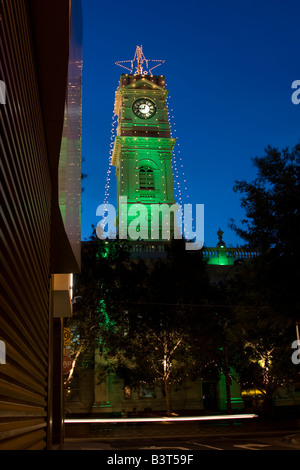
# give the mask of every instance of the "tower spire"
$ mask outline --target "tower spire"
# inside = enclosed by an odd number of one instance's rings
[[[118,61],[114,63],[130,71],[130,74],[139,75],[145,75],[149,74],[152,75],[152,70],[157,67],[163,64],[165,60],[150,59],[146,59],[144,54],[142,50],[142,46],[137,46],[133,60]],[[156,64],[149,68],[149,62],[155,62]],[[126,63],[130,63],[130,69],[127,65],[122,65]],[[135,63],[136,61],[136,65],[134,65]]]
[[[219,240],[217,244],[217,246],[222,248],[226,247],[226,246],[225,242],[224,242],[222,237],[224,232],[222,231],[220,227],[219,228],[219,229],[217,233]]]

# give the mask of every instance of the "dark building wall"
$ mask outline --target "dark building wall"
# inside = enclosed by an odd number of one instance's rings
[[[70,169],[76,159],[76,172],[72,169],[72,179],[80,181],[81,64],[80,60],[81,4],[79,0],[0,0],[0,68],[1,92],[5,83],[5,101],[0,95],[1,209],[1,283],[2,291],[0,319],[0,449],[37,449],[61,447],[63,436],[62,341],[63,329],[63,317],[72,313],[69,286],[61,287],[55,276],[59,275],[68,279],[71,273],[80,271],[80,260],[77,253],[80,248],[80,203],[78,185],[67,189],[71,201],[76,200],[76,207],[64,198],[64,215],[68,216],[67,225],[59,206],[60,191],[59,184],[62,139],[68,106],[68,78],[75,56],[78,85],[76,98],[78,129],[75,137],[69,131],[67,137],[70,149],[77,143],[76,152],[64,151],[64,169],[66,182],[70,176]],[[55,309],[56,294],[63,294],[67,301]],[[75,31],[79,54],[74,55],[74,35]],[[76,227],[76,237],[70,237],[70,227]],[[73,11],[77,20],[74,28]],[[73,219],[67,212],[76,213]]]
[[[47,411],[48,346],[49,314],[51,185],[49,166],[40,101],[28,7],[27,1],[1,1],[1,79],[6,83],[6,104],[1,104],[1,184],[1,206],[3,213],[1,223],[1,280],[3,296],[1,301],[0,336],[6,347],[6,364],[0,366],[0,417],[2,415],[0,448],[17,449],[44,448],[46,439]]]

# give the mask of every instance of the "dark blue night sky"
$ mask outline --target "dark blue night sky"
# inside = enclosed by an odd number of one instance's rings
[[[215,246],[218,240],[216,233],[219,227],[224,231],[224,239],[228,246],[243,243],[228,227],[229,218],[241,219],[244,215],[240,205],[240,195],[233,192],[234,180],[252,180],[255,174],[250,157],[263,155],[268,144],[279,148],[292,147],[300,140],[300,106],[292,103],[292,82],[300,79],[300,0],[221,0],[209,1],[197,0],[177,1],[171,0],[151,2],[133,0],[124,1],[83,0],[83,108],[82,155],[85,160],[81,170],[88,175],[84,183],[85,190],[82,195],[82,240],[90,238],[92,224],[97,224],[96,209],[103,201],[108,166],[115,90],[118,85],[120,74],[127,71],[115,65],[115,61],[132,59],[137,45],[142,46],[146,59],[164,59],[166,63],[153,72],[165,75],[170,97],[171,121],[174,137],[178,138],[181,162],[187,184],[189,199],[185,200],[182,176],[183,200],[194,204],[205,204],[205,246]],[[116,204],[114,175],[112,171],[109,203]]]

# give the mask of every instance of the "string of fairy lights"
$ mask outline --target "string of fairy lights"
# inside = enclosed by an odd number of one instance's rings
[[[247,394],[247,390],[254,388],[258,393],[265,394],[265,390],[263,388],[270,384],[275,385],[279,387],[290,384],[294,383],[292,379],[275,378],[270,375],[265,371],[263,371],[262,389],[257,389],[257,385],[255,381],[244,381],[240,379],[238,375],[226,370],[220,361],[212,360],[207,362],[204,366],[201,366],[200,374],[202,381],[205,377],[206,371],[212,372],[213,369],[218,370],[222,374],[238,384],[245,390],[245,394]],[[186,373],[182,373],[180,377],[174,379],[169,383],[181,383],[183,379],[189,377],[189,372],[187,371]],[[164,380],[163,376],[159,377],[156,377],[153,382],[155,383]],[[141,379],[140,384],[146,384],[146,382]],[[150,361],[146,359],[147,362],[151,362]]]
[[[175,198],[178,203],[183,207],[184,199],[184,193],[188,201],[189,198],[186,176],[185,177],[183,161],[180,145],[178,141],[176,126],[176,123],[172,120],[175,119],[174,112],[170,100],[172,96],[168,95],[166,101],[167,106],[171,137],[177,139],[172,155],[172,164],[175,178],[174,182]],[[180,177],[182,177],[184,185],[181,187]]]
[[[172,157],[172,165],[174,176],[174,193],[176,202],[182,207],[184,206],[184,203],[189,203],[189,195],[187,186],[187,182],[184,170],[184,166],[183,161],[180,144],[178,140],[176,127],[176,123],[172,120],[175,119],[174,112],[171,101],[171,97],[172,96],[168,95],[166,101],[170,130],[171,137],[177,139],[176,143],[173,150]],[[189,239],[189,233],[187,229],[187,224],[188,223],[184,222],[184,233],[186,238]],[[192,209],[190,206],[189,211],[192,215]],[[181,184],[181,177],[183,180]]]
[[[118,116],[114,113],[113,113],[110,133],[111,133],[110,137],[109,152],[109,163],[106,176],[106,180],[105,187],[103,204],[105,205],[109,203],[110,192],[111,186],[112,158],[114,143],[116,135],[116,131],[118,120]]]

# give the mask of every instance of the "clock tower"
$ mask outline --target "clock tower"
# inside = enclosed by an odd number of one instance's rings
[[[170,207],[175,204],[172,165],[172,151],[177,139],[171,138],[166,101],[168,92],[165,87],[165,77],[161,75],[153,75],[151,70],[164,61],[146,61],[141,47],[137,47],[134,60],[117,62],[117,64],[129,69],[130,73],[121,75],[119,84],[115,97],[114,111],[118,118],[118,126],[113,149],[111,162],[116,168],[117,190],[117,223],[120,238],[151,240],[170,238],[172,233],[171,219],[167,237],[166,232],[162,233],[162,213],[155,212],[155,208]],[[149,62],[157,62],[153,67],[149,69]],[[131,68],[124,66],[125,62],[131,62]],[[135,61],[138,63],[135,71],[133,67]]]

